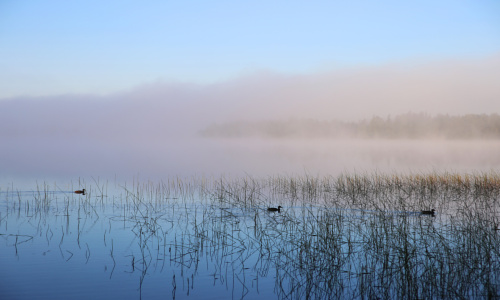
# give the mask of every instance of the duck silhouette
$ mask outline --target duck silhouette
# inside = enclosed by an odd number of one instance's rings
[[[423,210],[422,209],[421,214],[426,215],[433,215],[431,216],[435,215],[435,209],[431,209],[433,210]]]
[[[276,212],[280,213],[280,209],[283,207],[279,206],[277,207],[278,208],[270,207],[266,210],[270,212],[274,212],[278,211]]]
[[[78,194],[85,195],[86,194],[86,190],[84,189],[80,190],[77,190],[73,193]]]

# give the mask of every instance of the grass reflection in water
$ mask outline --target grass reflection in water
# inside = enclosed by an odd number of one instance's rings
[[[456,173],[398,174],[372,174],[346,174],[336,177],[290,177],[278,176],[261,179],[249,178],[208,178],[170,179],[163,182],[134,183],[131,187],[117,185],[109,192],[108,185],[95,182],[86,185],[86,195],[77,195],[44,185],[33,192],[2,191],[0,211],[1,257],[11,269],[0,273],[1,278],[15,284],[20,277],[30,281],[41,272],[57,273],[58,280],[65,281],[70,269],[79,269],[83,274],[80,279],[67,284],[75,294],[85,298],[92,294],[117,296],[117,287],[121,289],[125,298],[153,298],[157,297],[190,298],[253,298],[257,297],[286,298],[459,298],[500,296],[499,210],[500,176],[495,173],[461,174]],[[45,295],[65,292],[48,285],[32,287],[34,294]],[[23,297],[14,284],[0,293],[7,296]],[[281,210],[274,212],[268,211],[269,206],[278,206]],[[87,289],[98,282],[99,289]],[[31,268],[33,274],[22,272]]]

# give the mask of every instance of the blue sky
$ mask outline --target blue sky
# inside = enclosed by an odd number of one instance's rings
[[[308,74],[344,68],[369,66],[403,62],[482,57],[500,53],[500,1],[466,1],[452,0],[434,1],[168,1],[55,1],[26,1],[0,0],[0,98],[28,95],[34,96],[81,93],[107,94],[158,81],[175,82],[213,83],[264,70],[284,74]]]

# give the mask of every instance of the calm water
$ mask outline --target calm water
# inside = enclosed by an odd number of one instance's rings
[[[260,259],[255,249],[248,248],[247,242],[256,238],[247,236],[255,214],[242,211],[234,211],[229,207],[210,207],[204,200],[190,196],[186,198],[159,196],[158,203],[146,202],[127,192],[105,197],[82,196],[67,192],[47,190],[43,192],[3,192],[1,211],[1,258],[2,264],[0,292],[2,299],[85,299],[93,298],[106,299],[114,298],[129,299],[187,298],[202,299],[274,297],[274,269],[270,259]],[[262,212],[262,218],[273,220],[278,216]]]
[[[350,191],[346,188],[341,189],[336,178],[299,180],[283,178],[260,180],[251,179],[219,180],[198,179],[155,183],[135,184],[131,186],[87,184],[87,195],[82,195],[45,185],[35,187],[33,191],[1,190],[0,195],[0,299],[6,299],[198,299],[369,298],[443,298],[500,296],[499,236],[492,226],[498,223],[498,190],[471,190],[391,188]],[[437,208],[436,216],[422,216],[419,208]],[[280,204],[285,207],[281,213],[267,212],[267,206]]]

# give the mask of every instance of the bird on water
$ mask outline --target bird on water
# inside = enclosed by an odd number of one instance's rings
[[[432,217],[435,213],[435,209],[431,209],[433,210],[423,210],[422,209],[421,214],[426,215],[432,215]]]
[[[276,210],[279,214],[281,208],[283,207],[279,206],[278,207],[278,208],[271,207],[266,210],[270,212],[276,212]]]
[[[81,190],[77,190],[73,193],[85,195],[86,191],[87,190],[83,189]]]

